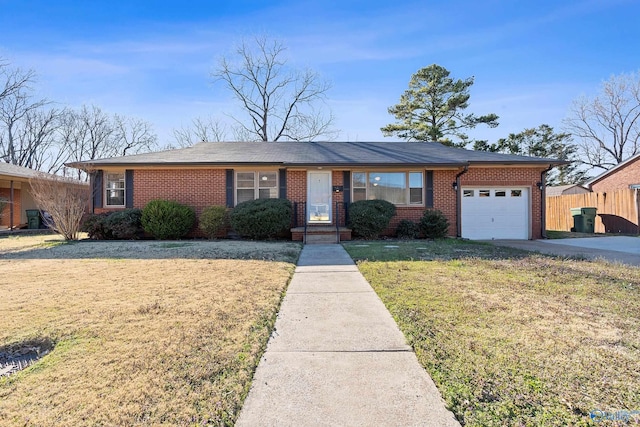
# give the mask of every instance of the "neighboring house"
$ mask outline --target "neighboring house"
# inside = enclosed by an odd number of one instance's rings
[[[571,185],[551,186],[546,187],[546,196],[549,197],[565,195],[570,194],[582,194],[590,192],[588,189],[578,184],[569,184]]]
[[[34,170],[6,163],[0,162],[0,197],[9,201],[2,214],[2,218],[0,218],[0,228],[14,228],[27,223],[26,209],[38,209],[36,203],[31,195],[29,179],[35,177],[38,172]]]
[[[586,182],[585,185],[593,192],[603,192],[616,190],[629,189],[640,184],[640,153],[633,156],[621,163],[606,171],[600,175]]]
[[[135,207],[142,208],[153,199],[171,199],[192,206],[198,215],[206,206],[223,205],[232,208],[238,203],[258,198],[288,198],[294,205],[293,226],[345,226],[350,202],[368,199],[385,199],[397,205],[397,214],[386,234],[392,234],[401,219],[419,220],[426,209],[440,209],[450,222],[450,235],[473,239],[536,239],[542,237],[544,228],[543,184],[546,171],[553,166],[566,163],[561,161],[453,148],[436,143],[381,142],[369,143],[326,142],[321,143],[200,143],[188,148],[113,158],[72,163],[68,165],[90,172],[93,194],[93,209],[95,213]],[[293,240],[302,240],[300,229],[293,229]],[[350,238],[350,232],[346,229],[341,238]]]
[[[0,197],[8,200],[9,202],[2,213],[0,220],[0,228],[16,228],[27,225],[27,210],[38,210],[39,208],[32,195],[32,191],[30,179],[40,176],[45,176],[49,175],[35,170],[11,164],[0,162]],[[78,181],[77,183],[81,185],[86,185]]]

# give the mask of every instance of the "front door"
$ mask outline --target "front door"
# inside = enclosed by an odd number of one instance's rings
[[[331,223],[332,219],[332,211],[331,207],[332,197],[332,188],[331,184],[332,175],[331,171],[308,171],[308,177],[307,218],[309,223]]]

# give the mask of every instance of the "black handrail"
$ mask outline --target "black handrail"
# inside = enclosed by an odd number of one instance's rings
[[[344,202],[336,201],[335,206],[335,215],[336,225],[337,241],[339,244],[340,240],[340,227],[342,226],[347,227],[348,219],[348,203]]]
[[[303,225],[304,227],[303,243],[306,243],[307,235],[307,223],[306,202],[304,201],[300,202],[293,202],[293,219],[294,227],[297,228],[301,226],[301,220],[300,222],[301,214],[304,219]]]
[[[305,200],[304,202],[302,202],[303,207],[304,223],[304,229],[303,244],[306,244],[307,240],[307,234],[308,216],[306,202]]]

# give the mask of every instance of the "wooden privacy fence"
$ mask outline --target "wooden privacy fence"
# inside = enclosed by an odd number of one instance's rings
[[[588,207],[597,207],[597,214],[595,222],[595,233],[606,233],[639,234],[639,199],[638,190],[626,189],[599,193],[574,194],[546,197],[546,230],[570,231],[573,226],[573,218],[571,214],[571,208]]]

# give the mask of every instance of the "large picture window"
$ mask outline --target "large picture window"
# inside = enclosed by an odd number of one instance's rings
[[[278,198],[277,172],[272,172],[237,172],[236,177],[236,204],[251,200],[259,199]]]
[[[352,183],[353,201],[378,199],[385,200],[397,205],[423,205],[423,195],[424,177],[423,172],[352,172]]]
[[[106,206],[115,207],[125,206],[125,173],[123,172],[121,173],[107,173],[105,186],[106,194],[105,201],[106,199]]]

